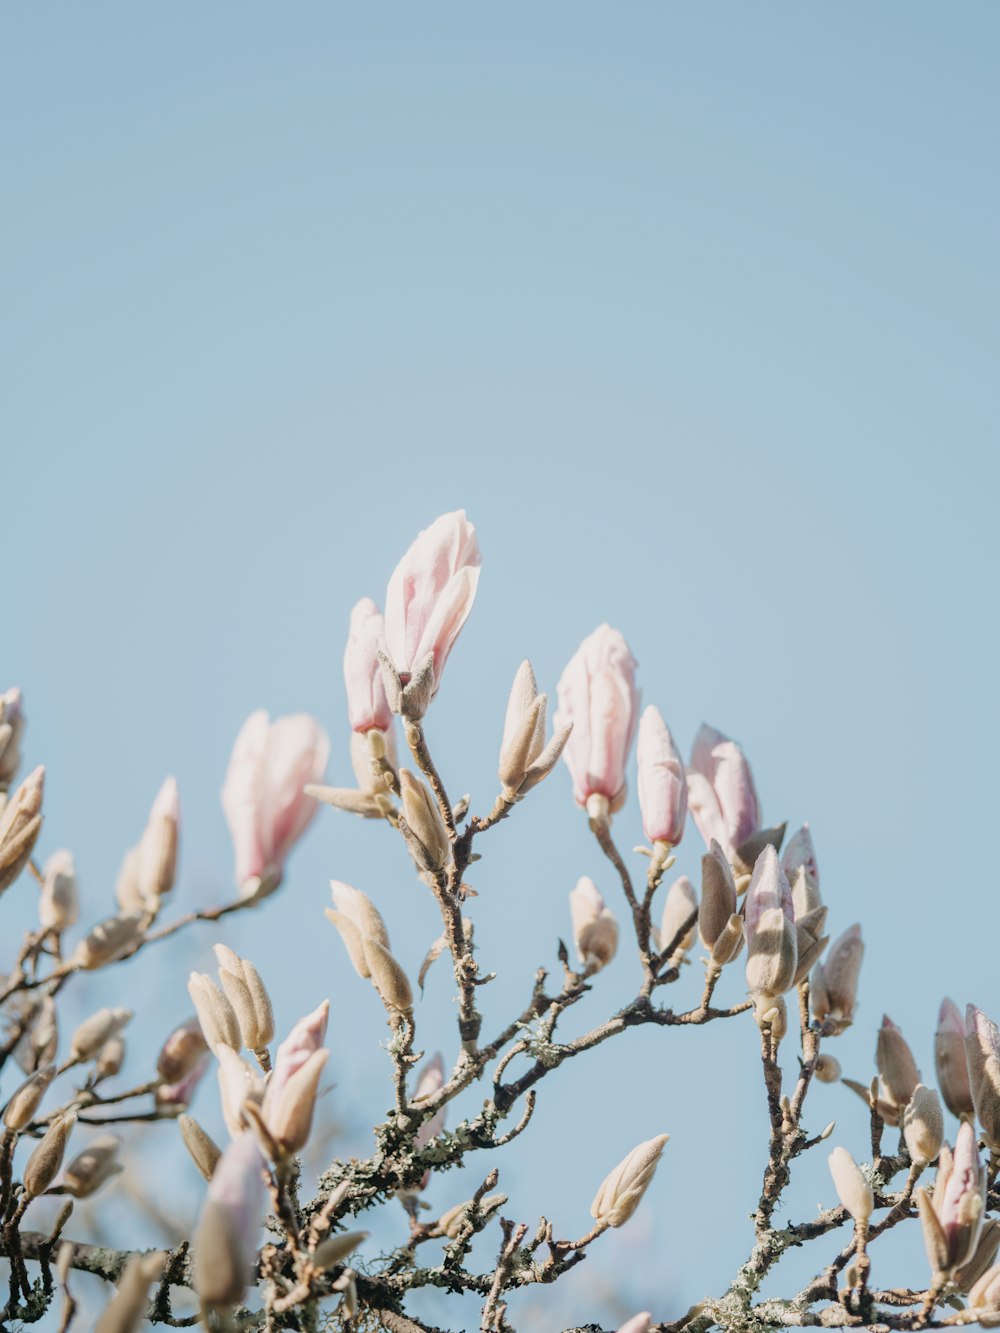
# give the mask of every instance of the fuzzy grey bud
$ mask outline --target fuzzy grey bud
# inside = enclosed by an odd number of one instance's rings
[[[448,862],[451,852],[451,845],[448,833],[435,799],[425,784],[406,769],[400,769],[400,782],[405,822],[404,830],[411,853],[419,868],[434,874],[439,873]]]
[[[238,1053],[243,1045],[239,1022],[228,999],[207,974],[192,973],[188,985],[188,992],[194,1004],[205,1040],[210,1050],[217,1055],[219,1047],[224,1046]]]
[[[5,1107],[2,1118],[4,1126],[11,1131],[18,1132],[26,1128],[32,1121],[45,1093],[55,1077],[56,1069],[54,1065],[49,1065],[31,1075],[14,1093]]]
[[[38,767],[24,780],[7,803],[0,815],[0,893],[13,883],[27,864],[41,830],[45,772],[44,767]]]
[[[918,1084],[903,1114],[903,1126],[905,1142],[912,1162],[918,1166],[926,1166],[938,1156],[944,1139],[944,1122],[940,1101],[936,1092],[922,1084]]]
[[[877,1037],[876,1062],[886,1096],[900,1110],[909,1103],[920,1081],[920,1074],[911,1051],[900,1029],[885,1015]]]
[[[24,1169],[23,1182],[25,1193],[30,1199],[43,1194],[53,1182],[60,1169],[65,1150],[77,1118],[76,1113],[70,1112],[58,1116],[52,1123],[30,1157]]]
[[[129,1023],[133,1016],[132,1011],[120,1008],[107,1008],[99,1011],[81,1024],[72,1035],[70,1046],[71,1058],[79,1064],[95,1057],[105,1043],[115,1036]]]
[[[63,1185],[70,1194],[79,1199],[91,1197],[104,1184],[114,1176],[121,1172],[122,1168],[117,1159],[122,1140],[114,1135],[101,1135],[95,1139],[69,1163],[64,1172]]]
[[[182,1113],[177,1119],[183,1141],[198,1170],[206,1180],[210,1180],[221,1155],[221,1149],[193,1117]]]
[[[731,918],[736,913],[737,895],[732,870],[720,845],[713,839],[708,853],[702,857],[702,889],[698,926],[702,945],[711,950],[725,930]]]
[[[867,1223],[874,1208],[874,1195],[871,1185],[858,1166],[849,1152],[844,1147],[837,1147],[831,1153],[829,1159],[829,1167],[840,1202],[857,1223]]]
[[[274,1037],[275,1027],[271,1001],[265,986],[254,966],[221,943],[214,946],[222,988],[235,1013],[244,1043],[252,1051],[264,1050]]]
[[[664,1147],[670,1137],[664,1134],[639,1144],[625,1157],[603,1181],[591,1206],[591,1216],[600,1223],[613,1227],[620,1227],[633,1215],[652,1179]]]

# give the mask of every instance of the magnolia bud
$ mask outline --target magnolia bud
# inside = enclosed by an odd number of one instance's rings
[[[855,924],[846,930],[830,947],[825,963],[818,963],[814,969],[811,980],[811,998],[813,1015],[829,1035],[836,1035],[846,1030],[853,1020],[860,969],[863,953],[863,944],[859,925]]]
[[[107,1008],[99,1011],[79,1026],[73,1034],[70,1046],[70,1054],[73,1061],[79,1063],[86,1061],[97,1055],[102,1046],[124,1028],[133,1017],[132,1011],[119,1008]]]
[[[221,1150],[213,1140],[193,1117],[183,1114],[177,1118],[183,1141],[199,1171],[206,1180],[210,1180],[221,1155]]]
[[[14,1093],[4,1109],[2,1120],[7,1129],[16,1132],[23,1130],[31,1123],[45,1093],[55,1077],[56,1069],[55,1065],[50,1065],[32,1074]]]
[[[44,1193],[53,1182],[60,1169],[66,1146],[77,1118],[74,1111],[57,1116],[29,1158],[23,1173],[23,1184],[26,1196],[32,1198]]]
[[[163,1044],[157,1058],[157,1074],[167,1083],[178,1083],[193,1069],[208,1048],[198,1018],[191,1018],[172,1031]]]
[[[1000,1220],[992,1219],[986,1221],[983,1225],[980,1236],[972,1256],[954,1275],[954,1282],[958,1292],[969,1292],[984,1274],[995,1264],[1000,1245]]]
[[[965,1041],[966,1030],[964,1021],[956,1005],[946,997],[940,1006],[937,1030],[935,1036],[935,1064],[937,1077],[943,1099],[950,1112],[958,1118],[975,1113],[970,1084]]]
[[[157,1086],[154,1094],[157,1106],[163,1113],[175,1115],[187,1107],[199,1082],[207,1070],[210,1058],[206,1049],[197,1059],[188,1072],[173,1083],[160,1082]]]
[[[121,1145],[121,1139],[113,1135],[103,1135],[94,1139],[85,1150],[76,1156],[64,1170],[63,1187],[76,1198],[89,1198],[105,1183],[123,1169],[116,1159]]]
[[[116,1292],[95,1323],[93,1333],[138,1333],[145,1320],[148,1294],[150,1285],[161,1277],[167,1257],[161,1253],[149,1253],[131,1257],[125,1266]]]
[[[404,971],[392,954],[375,940],[368,938],[365,942],[365,955],[371,979],[383,1002],[389,1010],[404,1013],[412,1011],[413,1002],[412,989]]]
[[[633,1215],[652,1179],[661,1154],[669,1136],[664,1134],[639,1144],[625,1157],[603,1181],[591,1206],[591,1216],[600,1223],[613,1227],[620,1227]]]
[[[937,1093],[922,1084],[918,1084],[903,1115],[903,1125],[905,1142],[913,1165],[924,1167],[939,1155],[944,1137],[943,1114]]]
[[[746,971],[748,986],[752,994],[780,995],[793,984],[797,966],[797,938],[790,889],[773,847],[768,844],[757,859],[748,887],[746,901],[746,932],[748,947]]]
[[[468,1221],[470,1212],[474,1205],[472,1200],[467,1200],[446,1211],[439,1220],[437,1225],[442,1234],[452,1240],[457,1239]],[[484,1220],[494,1213],[508,1201],[508,1195],[496,1194],[481,1199],[476,1207],[478,1217]]]
[[[519,788],[527,770],[542,751],[544,744],[547,700],[545,694],[539,695],[536,680],[530,662],[523,661],[516,674],[507,705],[502,739],[498,773],[504,798],[512,802],[517,799]]]
[[[118,1075],[125,1059],[126,1047],[124,1039],[117,1035],[112,1037],[102,1045],[95,1058],[94,1074],[95,1080],[101,1080]]]
[[[44,870],[44,879],[39,902],[39,920],[43,929],[59,932],[74,924],[78,917],[78,903],[77,884],[73,859],[70,851],[62,850],[53,853],[47,860]]]
[[[26,1018],[27,1026],[22,1037],[15,1048],[15,1056],[19,1065],[25,1073],[33,1073],[54,1061],[58,1045],[58,1023],[55,1003],[51,995],[45,995],[40,1001],[29,1001],[29,1012]]]
[[[736,910],[737,896],[732,870],[719,843],[713,839],[709,852],[702,857],[702,890],[698,925],[701,941],[706,948],[711,949],[719,939]]]
[[[793,985],[797,985],[806,980],[810,972],[819,959],[830,938],[822,934],[827,915],[826,907],[820,906],[800,916],[796,916],[795,923],[797,951],[797,963]]]
[[[194,1004],[203,1035],[210,1050],[217,1055],[220,1047],[225,1046],[236,1052],[242,1049],[243,1044],[238,1019],[228,999],[207,974],[191,972],[188,986],[188,992]]]
[[[670,732],[659,711],[654,706],[648,706],[641,716],[637,741],[638,793],[645,837],[654,843],[660,842],[675,846],[682,840],[687,811],[687,784],[683,761]]]
[[[371,937],[384,948],[389,949],[389,938],[384,921],[372,902],[363,892],[343,882],[331,880],[331,891],[336,910],[325,909],[328,919],[336,926],[347,949],[352,964],[360,976],[367,979],[371,974],[364,953],[364,940]]]
[[[916,1191],[916,1199],[929,1261],[936,1277],[945,1278],[967,1263],[974,1254],[982,1225],[986,1198],[986,1172],[979,1160],[975,1134],[970,1123],[964,1120],[959,1128],[954,1155],[946,1145],[941,1148],[933,1194],[925,1188]]]
[[[170,776],[163,784],[153,804],[146,827],[138,845],[135,869],[138,894],[142,903],[153,912],[156,908],[160,897],[170,891],[175,879],[179,831],[179,801],[176,780]]]
[[[841,1065],[837,1059],[826,1053],[818,1055],[814,1069],[815,1077],[822,1083],[831,1084],[839,1081],[842,1075]]]
[[[995,1023],[973,1005],[969,1005],[966,1014],[966,1053],[971,1093],[985,1142],[992,1152],[1000,1153],[1000,1031]]]
[[[782,857],[782,867],[791,886],[796,919],[822,905],[819,893],[819,874],[815,851],[809,825],[805,824],[789,839]]]
[[[614,958],[618,940],[618,925],[593,881],[584,875],[569,896],[575,946],[582,963],[585,967],[594,971],[600,970]]]
[[[222,1155],[212,1176],[206,1200],[197,1228],[194,1247],[194,1285],[203,1306],[232,1305],[241,1301],[251,1278],[264,1207],[263,1184],[263,1160],[252,1134],[243,1134],[234,1140]]]
[[[909,1103],[920,1081],[920,1075],[911,1051],[900,1029],[885,1015],[877,1037],[876,1063],[887,1098],[900,1109]]]
[[[830,1170],[840,1202],[857,1223],[867,1223],[874,1208],[874,1195],[871,1185],[848,1151],[842,1147],[836,1147],[828,1158]]]
[[[311,1258],[313,1265],[319,1270],[327,1270],[342,1262],[346,1258],[371,1234],[366,1231],[349,1231],[338,1233],[330,1237],[317,1246]]]
[[[219,972],[223,990],[235,1013],[244,1043],[252,1051],[264,1050],[274,1037],[274,1020],[271,1002],[265,986],[252,963],[241,958],[223,944],[215,944],[214,950],[219,966]]]
[[[401,793],[408,846],[419,868],[435,875],[441,871],[450,857],[451,845],[448,833],[434,797],[425,784],[406,769],[400,769]]]
[[[659,932],[659,948],[664,951],[673,948],[668,960],[671,965],[677,965],[683,955],[693,945],[697,924],[698,900],[694,888],[687,876],[682,876],[671,885],[666,896]],[[679,934],[689,922],[693,922],[684,934]]]
[[[41,812],[44,789],[45,769],[40,766],[28,775],[8,801],[0,816],[0,893],[13,883],[28,862],[40,832],[43,818]]]
[[[643,1312],[636,1315],[629,1319],[618,1331],[618,1333],[649,1333],[651,1325],[651,1314],[647,1312]]]
[[[6,792],[15,778],[21,755],[21,748],[25,727],[21,690],[14,686],[0,695],[0,794]]]
[[[319,1080],[329,1055],[327,1050],[321,1049],[312,1053],[301,1066],[289,1076],[267,1118],[267,1127],[278,1149],[289,1156],[299,1152],[306,1146],[311,1130]]]
[[[89,970],[97,969],[117,960],[134,949],[144,936],[149,919],[148,913],[139,911],[108,918],[94,926],[87,936],[78,943],[70,960],[74,967]]]
[[[260,1105],[265,1090],[257,1075],[235,1050],[221,1044],[215,1053],[219,1063],[218,1078],[224,1121],[232,1138],[239,1136],[245,1128],[244,1110],[248,1101]]]

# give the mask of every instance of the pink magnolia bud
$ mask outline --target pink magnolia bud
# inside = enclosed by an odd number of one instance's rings
[[[428,700],[437,692],[446,660],[470,612],[477,589],[481,560],[476,531],[462,510],[440,516],[416,538],[392,574],[386,593],[385,638],[389,657],[403,684],[430,658],[432,673]]]
[[[53,853],[46,862],[44,869],[44,879],[39,902],[39,919],[43,929],[61,932],[77,922],[79,910],[77,882],[73,857],[68,850],[60,850]]]
[[[40,832],[43,820],[42,812],[45,772],[44,766],[39,766],[27,776],[9,799],[0,814],[0,893],[13,883],[28,862]]]
[[[21,689],[14,687],[0,695],[0,793],[5,792],[14,780],[21,757],[20,749],[25,727]]]
[[[691,815],[707,845],[714,839],[719,842],[730,861],[734,860],[737,848],[760,827],[760,806],[749,763],[739,745],[704,723],[695,738],[688,775],[688,802]]]
[[[819,888],[819,874],[814,845],[808,823],[802,826],[788,841],[782,857],[782,866],[790,883],[794,882],[797,873],[800,868],[804,869],[812,882]]]
[[[384,622],[382,614],[370,598],[362,598],[351,612],[349,634],[344,656],[344,672],[350,721],[353,732],[364,733],[374,728],[387,733],[392,724],[392,714],[386,693],[382,669],[378,656],[379,647],[384,647]]]
[[[936,1275],[949,1275],[973,1256],[979,1236],[985,1211],[987,1174],[979,1159],[975,1133],[970,1123],[963,1120],[958,1133],[954,1154],[945,1146],[941,1149],[937,1174],[932,1195],[927,1189],[917,1190],[916,1198],[929,1260]]]
[[[900,1110],[907,1106],[920,1082],[920,1074],[911,1051],[899,1027],[886,1015],[877,1036],[876,1061],[886,1099]]]
[[[329,1002],[324,1000],[316,1009],[296,1023],[289,1034],[278,1048],[273,1072],[268,1082],[263,1109],[266,1120],[275,1107],[288,1080],[304,1066],[311,1055],[322,1048],[326,1032],[329,1010]]]
[[[612,961],[617,948],[618,936],[618,924],[592,879],[583,875],[569,896],[575,946],[584,967],[597,971]]]
[[[194,1247],[195,1287],[203,1306],[231,1305],[240,1301],[252,1276],[264,1210],[263,1159],[252,1134],[241,1134],[226,1149],[214,1170],[196,1234]]]
[[[687,810],[687,785],[682,758],[658,709],[651,705],[644,710],[639,724],[637,748],[638,774],[638,793],[645,835],[650,842],[663,842],[675,846],[681,841]]]
[[[168,1108],[171,1114],[177,1114],[184,1110],[190,1103],[195,1090],[208,1068],[210,1061],[207,1052],[202,1054],[185,1074],[172,1083],[163,1083],[158,1086],[155,1093],[155,1099],[158,1107]]]
[[[859,924],[853,924],[830,947],[825,962],[816,964],[811,977],[811,1005],[814,1017],[832,1035],[843,1033],[853,1020],[860,970],[864,949]]]
[[[624,803],[626,787],[625,765],[637,725],[639,697],[635,682],[636,663],[622,634],[605,624],[585,638],[563,672],[557,688],[558,709],[553,723],[557,731],[573,725],[562,754],[571,772],[576,802],[598,814],[616,810]]]
[[[280,718],[271,723],[266,712],[260,709],[248,718],[235,742],[222,792],[222,803],[234,844],[237,883],[244,897],[268,894],[280,884],[286,858],[312,819],[317,807],[315,799],[305,794],[305,785],[322,781],[329,751],[329,740],[320,725],[309,715],[299,714]]]
[[[974,1104],[971,1090],[965,1043],[966,1029],[962,1016],[957,1007],[949,998],[945,998],[940,1006],[937,1030],[935,1036],[935,1061],[937,1077],[943,1099],[951,1113],[959,1118],[974,1115]]]
[[[966,1053],[971,1095],[987,1146],[995,1153],[1000,1153],[1000,1028],[974,1005],[968,1005],[966,1017]]]
[[[790,887],[773,846],[767,845],[757,859],[747,891],[745,924],[748,949],[746,975],[751,994],[777,996],[790,988],[794,981],[797,964],[797,935]]]

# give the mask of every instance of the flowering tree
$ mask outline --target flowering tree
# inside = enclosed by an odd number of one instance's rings
[[[0,1251],[9,1265],[9,1291],[1,1322],[75,1321],[74,1270],[100,1275],[112,1289],[96,1328],[118,1333],[152,1322],[226,1329],[335,1327],[430,1333],[406,1300],[419,1287],[479,1297],[482,1333],[509,1331],[508,1293],[558,1281],[611,1229],[626,1225],[652,1183],[668,1137],[659,1123],[597,1185],[588,1229],[563,1237],[544,1219],[529,1224],[497,1189],[499,1150],[528,1129],[540,1088],[565,1064],[638,1026],[699,1027],[716,1021],[756,1025],[770,1129],[746,1259],[727,1286],[669,1324],[639,1312],[619,1332],[746,1330],[812,1325],[907,1329],[1000,1322],[1000,1221],[987,1218],[1000,1207],[1000,1031],[982,1012],[943,1001],[936,1041],[937,1092],[923,1085],[903,1034],[887,1017],[877,1035],[878,1078],[869,1087],[844,1079],[869,1105],[871,1133],[860,1163],[841,1145],[830,1152],[831,1205],[806,1220],[779,1225],[775,1217],[797,1160],[832,1135],[805,1125],[811,1085],[841,1079],[840,1065],[825,1047],[853,1021],[863,948],[857,924],[830,943],[810,830],[763,826],[751,769],[739,745],[707,726],[698,733],[687,769],[657,708],[639,709],[634,660],[622,635],[604,624],[583,642],[561,677],[552,735],[530,663],[522,664],[512,686],[500,746],[499,793],[484,815],[450,798],[429,746],[424,722],[477,591],[480,557],[475,531],[462,512],[442,516],[415,540],[390,579],[383,616],[369,598],[354,607],[344,662],[356,789],[323,786],[329,744],[313,718],[251,715],[236,740],[221,799],[233,838],[238,896],[223,906],[163,921],[175,875],[180,822],[177,785],[167,780],[118,879],[116,912],[65,947],[79,914],[73,858],[57,850],[40,865],[44,769],[16,781],[26,737],[21,692],[8,690],[0,706],[0,892],[27,874],[39,884],[39,928],[26,934],[0,990],[6,1023],[0,1066],[9,1069],[0,1161]],[[335,879],[327,915],[343,942],[345,959],[386,1009],[392,1106],[366,1159],[331,1160],[310,1192],[301,1169],[326,1064],[327,1002],[301,1019],[276,1047],[271,999],[255,965],[217,943],[218,977],[193,972],[188,986],[196,1016],[167,1035],[153,1073],[119,1091],[130,1010],[108,1006],[60,1039],[59,1000],[78,973],[105,969],[192,924],[259,906],[272,911],[290,853],[322,803],[380,822],[404,842],[442,921],[418,980],[439,957],[450,960],[457,1000],[458,1057],[452,1067],[417,1048],[440,1035],[417,1032],[412,988],[375,901],[359,889]],[[564,759],[590,830],[621,881],[623,925],[586,876],[569,895],[576,958],[560,943],[557,980],[540,970],[528,982],[526,1004],[498,1031],[485,1031],[478,996],[491,977],[475,956],[469,872],[493,833]],[[90,1198],[120,1172],[118,1136],[84,1137],[112,1107],[115,1121],[154,1120],[181,1137],[207,1184],[194,1234],[170,1252],[111,1250],[73,1233],[73,1200]],[[579,1036],[562,1040],[558,1024],[619,953],[628,953],[638,981],[633,1000]],[[918,1217],[929,1261],[907,1288],[880,1289],[871,1249],[882,1234]],[[634,876],[613,837],[635,734],[646,874]],[[429,1173],[484,1158],[480,1188],[433,1220],[421,1220]],[[783,1297],[762,1295],[786,1251],[845,1230],[806,1286]],[[214,1069],[229,1142],[219,1146],[187,1111],[195,1087]],[[689,813],[705,842],[699,889],[685,876],[663,888]],[[366,1255],[366,1213],[394,1209],[400,1240],[391,1255]],[[668,1006],[664,989],[678,984],[697,939],[703,951],[700,994]],[[728,1008],[714,1003],[718,979],[745,952],[746,997]],[[51,1230],[32,1229],[32,1202],[51,1193],[66,1199]],[[482,1108],[448,1128],[448,1105],[478,1084]],[[958,1125],[948,1145],[942,1101]],[[488,1266],[475,1262],[484,1242],[492,1246]],[[901,1131],[894,1147],[883,1146],[887,1127]],[[409,759],[400,762],[396,718]]]

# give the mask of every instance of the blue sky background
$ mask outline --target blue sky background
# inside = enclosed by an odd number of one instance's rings
[[[231,856],[217,796],[233,737],[251,709],[315,712],[333,736],[332,781],[350,780],[340,662],[351,604],[383,586],[413,534],[444,510],[464,506],[479,528],[485,563],[478,600],[427,726],[448,785],[489,806],[506,691],[523,655],[549,690],[581,638],[603,619],[623,629],[639,661],[644,700],[659,705],[685,750],[703,718],[744,742],[770,818],[812,822],[834,932],[860,918],[868,945],[859,1024],[836,1045],[847,1071],[867,1081],[882,1010],[903,1024],[930,1079],[935,1010],[945,992],[998,1014],[995,941],[997,450],[997,8],[883,4],[384,6],[8,6],[0,20],[3,526],[7,556],[0,676],[26,690],[29,762],[49,765],[44,851],[73,848],[90,917],[109,910],[115,874],[165,773],[178,775],[185,823],[177,911],[223,900],[231,891]],[[664,1129],[673,1136],[647,1205],[557,1289],[514,1297],[510,1313],[527,1330],[647,1308],[668,1319],[725,1282],[745,1255],[766,1145],[755,1032],[749,1020],[701,1033],[630,1033],[544,1084],[533,1128],[499,1160],[511,1215],[581,1235],[596,1184],[634,1143]],[[411,972],[437,931],[433,906],[387,830],[323,810],[277,898],[224,933],[269,980],[282,1026],[330,996],[331,1114],[343,1127],[331,1151],[365,1152],[366,1125],[389,1104],[384,1019],[321,916],[331,875],[375,896]],[[497,971],[486,1028],[505,1020],[568,927],[567,891],[588,872],[615,902],[615,885],[559,772],[483,844],[474,909],[483,965]],[[129,1068],[138,1081],[219,931],[204,926],[117,973],[138,1013]],[[201,1182],[157,1125],[143,1135],[143,1185],[185,1225],[200,1204]],[[846,1089],[818,1087],[807,1120],[863,1156],[866,1112]],[[440,964],[418,1014],[421,1043],[454,1056],[453,1004]],[[622,955],[566,1025],[575,1032],[632,995],[637,969]],[[833,1199],[822,1151],[802,1168],[793,1215]],[[874,1273],[880,1285],[923,1279],[923,1253],[901,1242]],[[434,1181],[428,1196],[441,1209],[468,1196],[490,1163]],[[82,1018],[110,994],[97,977],[70,987],[67,1012]],[[788,1288],[830,1260],[834,1244],[789,1259]],[[26,880],[4,902],[11,924],[32,920],[34,889]],[[193,1110],[215,1129],[215,1089],[206,1083]],[[640,838],[633,804],[617,823],[623,848]],[[702,847],[690,826],[678,860],[693,871]],[[378,1242],[402,1239],[403,1215],[388,1212]],[[740,998],[739,966],[721,992]],[[163,1243],[151,1217],[140,1239]]]

